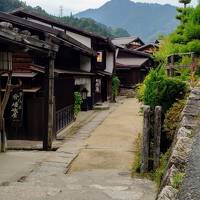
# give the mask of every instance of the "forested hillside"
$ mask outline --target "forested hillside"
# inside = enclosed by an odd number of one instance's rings
[[[61,20],[66,23],[72,26],[86,30],[97,34],[103,36],[112,38],[116,37],[129,36],[129,33],[125,30],[121,28],[112,28],[100,23],[97,23],[95,20],[91,19],[85,19],[87,18],[79,19],[78,18],[71,16],[66,16],[61,18],[59,17],[53,16],[48,14],[45,10],[38,6],[34,8],[26,5],[24,2],[17,0],[0,0],[0,11],[6,12],[17,8],[22,7],[26,8],[30,10],[34,10],[34,11],[39,13],[40,14],[52,17],[58,19],[56,20]]]
[[[166,57],[171,54],[176,53],[194,52],[198,55],[200,55],[200,5],[195,8],[184,8],[186,9],[180,8],[178,9],[178,13],[177,18],[180,22],[180,24],[175,31],[168,36],[164,38],[163,39],[162,44],[159,51],[155,54],[156,59],[159,61],[165,61]]]
[[[84,17],[91,18],[95,20],[108,26],[116,27],[120,27],[126,29],[131,35],[135,35],[140,37],[146,41],[152,41],[156,39],[160,34],[168,34],[172,32],[177,26],[179,22],[175,19],[176,13],[176,7],[168,4],[167,5],[163,5],[152,3],[135,3],[140,1],[135,2],[132,0],[110,0],[103,5],[99,8],[95,9],[89,9],[85,11],[78,13],[76,16],[80,18]],[[174,0],[177,1],[179,0]]]

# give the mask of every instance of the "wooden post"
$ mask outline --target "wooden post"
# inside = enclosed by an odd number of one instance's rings
[[[3,137],[2,139],[3,135],[2,128],[2,122],[0,118],[0,152],[2,152],[3,148],[3,144],[2,146],[3,142]],[[1,83],[1,75],[0,78],[0,116],[2,116],[2,109],[1,104],[2,106],[2,101],[1,88],[2,88]]]
[[[53,137],[54,129],[54,93],[54,69],[55,57],[55,53],[51,52],[49,54],[49,65],[47,73],[48,77],[48,90],[47,94],[48,94],[47,98],[48,98],[47,108],[47,112],[48,116],[47,115],[48,125],[47,130],[44,134],[43,145],[43,149],[47,151],[51,150],[52,148]]]
[[[154,149],[153,153],[154,159],[154,169],[158,168],[159,166],[160,150],[161,134],[161,118],[162,110],[161,106],[156,106],[154,116]]]
[[[5,121],[3,117],[2,122],[2,127],[1,142],[1,152],[6,152],[7,150],[7,139],[5,127]]]
[[[149,140],[151,128],[149,127],[151,127],[150,122],[151,118],[150,120],[151,113],[150,106],[144,106],[144,111],[143,128],[143,134],[142,151],[142,157],[141,161],[142,159],[141,168],[141,173],[143,173],[148,172],[149,162]]]
[[[11,83],[12,73],[8,73],[8,77],[6,86],[6,90],[2,101],[1,90],[1,82],[0,85],[0,132],[1,138],[0,143],[1,141],[1,147],[0,152],[6,152],[7,148],[7,138],[5,129],[5,125],[4,114],[6,107],[10,94],[10,93],[12,89]]]

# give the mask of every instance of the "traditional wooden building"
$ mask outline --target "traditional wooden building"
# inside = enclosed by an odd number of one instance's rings
[[[147,53],[152,55],[153,53],[159,49],[159,44],[153,43],[149,43],[147,44],[146,44],[140,47],[135,49],[135,50]]]
[[[76,89],[80,91],[84,89],[88,91],[87,97],[88,105],[89,110],[98,102],[106,101],[110,99],[111,95],[111,75],[112,77],[115,61],[115,48],[109,39],[105,38],[89,32],[70,26],[67,24],[48,17],[42,16],[36,13],[32,12],[22,9],[18,9],[10,13],[16,16],[23,18],[29,21],[47,26],[53,29],[58,30],[78,41],[85,46],[96,52],[96,57],[92,58],[80,57],[80,66],[83,71],[90,72],[96,74],[92,78],[84,76],[77,76],[75,80]]]
[[[138,37],[132,36],[128,37],[124,37],[116,38],[112,40],[112,43],[117,46],[122,48],[126,48],[132,50],[133,50],[142,46],[145,45],[143,41]]]
[[[83,108],[85,110],[91,109],[95,103],[109,100],[111,96],[111,79],[115,63],[115,49],[110,40],[69,26],[48,18],[39,16],[34,13],[29,13],[25,11],[18,11],[11,14],[0,12],[0,31],[8,32],[5,45],[8,50],[12,51],[13,82],[22,81],[22,86],[17,90],[12,92],[6,112],[5,116],[6,122],[6,128],[8,139],[31,140],[43,140],[43,145],[46,150],[51,148],[53,138],[55,138],[57,133],[59,132],[74,120],[73,105],[74,107],[74,92],[79,91],[87,95],[83,97],[86,103]],[[14,110],[16,95],[20,96],[20,114],[17,116],[10,111]],[[3,83],[6,77],[1,77]],[[2,39],[0,33],[0,42],[6,38]],[[17,41],[17,45],[13,45]]]
[[[135,85],[142,82],[144,79],[146,75],[152,66],[153,62],[150,55],[146,53],[141,52],[124,48],[118,47],[117,51],[116,62],[116,66],[115,71],[121,82],[121,88],[127,89],[134,88]]]
[[[44,149],[51,149],[51,143],[57,132],[61,130],[74,119],[73,109],[74,101],[75,82],[77,77],[92,77],[96,74],[81,70],[81,58],[88,59],[96,59],[96,53],[86,46],[58,30],[39,24],[8,14],[0,12],[0,36],[1,48],[6,49],[8,51],[12,52],[13,82],[16,82],[19,78],[22,83],[22,87],[12,93],[5,115],[8,139],[44,140]],[[15,103],[16,96],[20,94],[20,105],[18,111],[19,115],[16,115],[16,110],[15,105],[19,105],[19,102]],[[3,82],[6,77],[2,77]]]

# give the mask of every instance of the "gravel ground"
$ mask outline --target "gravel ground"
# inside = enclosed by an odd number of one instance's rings
[[[190,156],[188,165],[186,171],[186,177],[183,184],[179,194],[179,200],[200,200],[200,132],[198,132],[197,136],[196,136],[192,151]]]

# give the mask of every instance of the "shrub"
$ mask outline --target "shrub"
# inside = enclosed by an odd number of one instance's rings
[[[159,105],[162,106],[164,112],[169,109],[174,102],[179,98],[182,97],[185,92],[187,87],[186,83],[176,78],[172,78],[167,76],[165,73],[164,68],[160,68],[156,69],[152,69],[149,74],[146,78],[143,84],[144,84],[143,89],[140,88],[140,96],[141,100],[143,97],[143,101],[145,105],[149,105],[152,108]]]
[[[80,92],[75,92],[74,95],[74,114],[76,117],[81,110],[81,105],[83,102]]]
[[[120,85],[120,81],[118,77],[117,76],[113,76],[112,79],[112,93],[113,101],[115,101],[115,98],[118,94]]]
[[[186,102],[185,100],[181,100],[173,104],[173,106],[169,109],[165,115],[164,125],[163,126],[165,134],[166,134],[166,138],[171,141],[173,140],[174,136],[179,125],[181,120],[181,113],[185,106]]]
[[[177,69],[177,72],[181,75],[177,77],[179,79],[183,81],[188,81],[190,79],[191,75],[191,68],[192,60],[191,56],[184,56],[179,64],[180,65]]]
[[[187,44],[188,48],[188,51],[198,53],[196,54],[200,54],[200,41],[198,40],[194,40],[192,41]]]
[[[192,60],[191,56],[183,56],[181,61],[180,64],[182,66],[190,66],[192,62]]]
[[[196,24],[189,23],[186,27],[184,33],[184,34],[188,41],[191,40],[196,39],[200,39],[200,25]]]
[[[198,24],[200,24],[200,5],[195,8],[197,9],[194,9],[191,15],[191,19],[193,23]]]
[[[173,34],[175,35],[171,36],[171,42],[174,43],[185,44],[186,40],[186,39],[183,35],[177,34]]]
[[[145,84],[138,84],[136,90],[136,97],[141,103],[144,99],[144,96]]]

